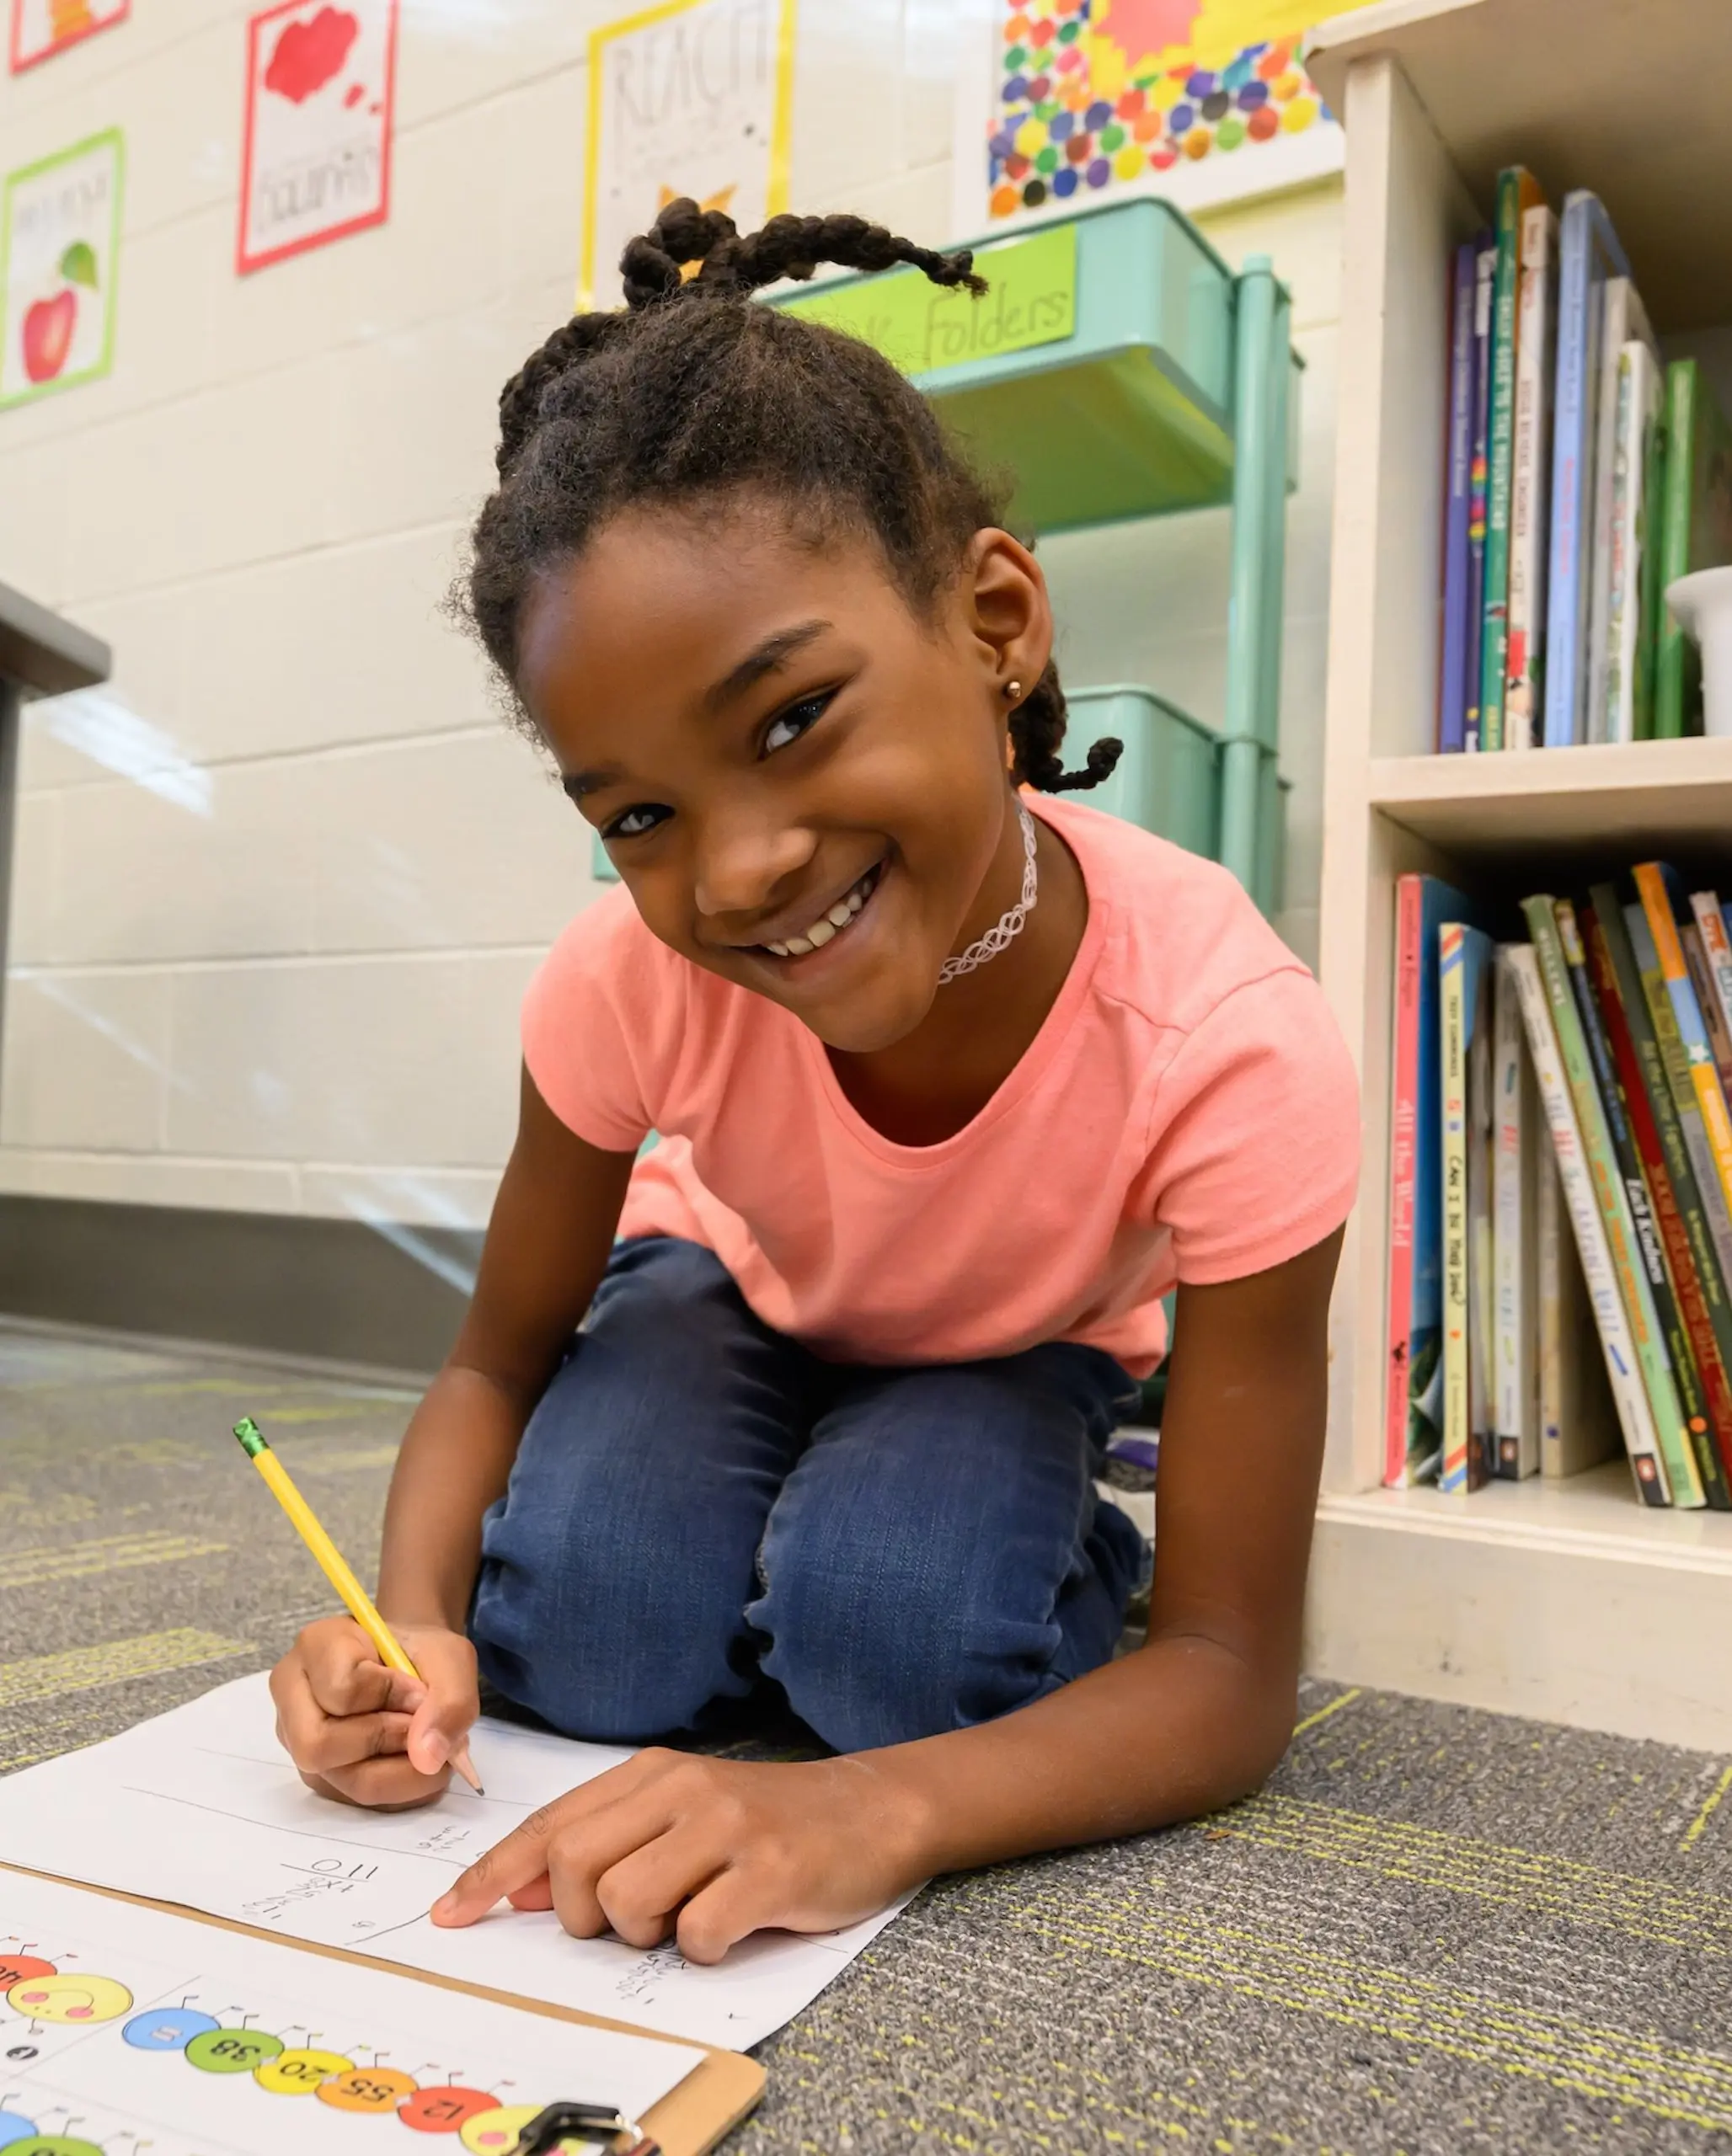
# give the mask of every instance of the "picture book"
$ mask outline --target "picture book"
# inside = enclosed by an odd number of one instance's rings
[[[1543,727],[1542,674],[1557,278],[1557,217],[1547,205],[1538,203],[1524,211],[1517,311],[1515,423],[1510,506],[1504,746],[1520,749],[1536,746]]]
[[[1675,1017],[1723,1198],[1732,1206],[1732,1118],[1713,1060],[1706,1027],[1690,977],[1679,932],[1680,920],[1689,915],[1676,873],[1658,862],[1640,863],[1633,872],[1638,899],[1644,913]]]
[[[1517,985],[1506,945],[1495,953],[1493,990],[1493,1078],[1494,1101],[1493,1158],[1493,1474],[1514,1480],[1536,1473],[1540,1466],[1538,1265],[1538,1180],[1542,1155],[1549,1148],[1535,1090]]]
[[[1446,1492],[1476,1489],[1485,1481],[1489,1433],[1489,1205],[1490,938],[1470,924],[1446,921],[1440,927],[1441,1118],[1443,1211],[1442,1303],[1444,1385],[1443,1443],[1438,1482]]]
[[[1537,1187],[1537,1375],[1540,1432],[1540,1473],[1548,1478],[1568,1477],[1599,1464],[1620,1449],[1620,1433],[1581,1259],[1575,1245],[1559,1164],[1548,1132],[1539,1147]]]
[[[1554,389],[1553,450],[1547,600],[1547,654],[1544,740],[1548,747],[1585,739],[1587,640],[1590,595],[1588,579],[1603,317],[1602,288],[1608,276],[1629,275],[1629,265],[1597,195],[1578,189],[1566,196],[1559,230],[1559,289]]]
[[[1680,924],[1679,931],[1687,969],[1708,1038],[1711,1055],[1723,1089],[1732,1100],[1732,1035],[1720,1000],[1713,969],[1710,963],[1697,920]]]
[[[1638,1367],[1627,1311],[1613,1267],[1603,1218],[1590,1177],[1569,1086],[1565,1079],[1553,1017],[1553,1002],[1541,978],[1538,958],[1532,944],[1513,947],[1511,957],[1539,1090],[1553,1139],[1553,1152],[1600,1340],[1602,1358],[1638,1496],[1646,1505],[1662,1506],[1671,1502],[1665,1470],[1659,1454],[1649,1402]]]
[[[1618,738],[1606,729],[1607,670],[1610,659],[1613,558],[1618,543],[1615,517],[1621,440],[1628,427],[1628,408],[1620,405],[1620,385],[1624,346],[1633,340],[1644,344],[1656,374],[1662,364],[1644,308],[1631,278],[1608,276],[1602,289],[1589,563],[1587,734],[1591,740]]]
[[[1474,302],[1478,242],[1468,241],[1457,248],[1451,267],[1450,399],[1446,446],[1443,613],[1441,628],[1437,745],[1440,751],[1456,752],[1464,748],[1467,696],[1468,576],[1468,534],[1474,417]]]
[[[1537,182],[1524,167],[1510,167],[1499,175],[1495,225],[1496,255],[1493,296],[1491,376],[1489,424],[1489,463],[1481,671],[1480,746],[1490,751],[1505,747],[1505,684],[1508,663],[1510,518],[1513,483],[1516,390],[1518,354],[1520,281],[1524,264],[1529,211],[1544,205]]]
[[[1691,903],[1706,963],[1711,976],[1723,1025],[1732,1036],[1732,928],[1729,928],[1726,913],[1714,891],[1703,891],[1692,894]]]
[[[1660,374],[1648,345],[1633,339],[1622,346],[1617,362],[1604,627],[1590,673],[1591,738],[1615,742],[1648,738],[1652,729],[1651,625],[1644,622],[1642,609],[1643,563],[1647,552],[1660,398]]]
[[[1732,431],[1695,359],[1676,360],[1666,368],[1665,390],[1665,452],[1659,531],[1660,589],[1692,570],[1732,563]],[[1699,653],[1662,602],[1655,633],[1654,732],[1665,739],[1698,730],[1702,718]]]
[[[1493,308],[1497,253],[1495,239],[1487,233],[1476,244],[1473,313],[1472,447],[1470,458],[1466,643],[1463,660],[1466,705],[1463,724],[1463,749],[1473,752],[1482,746],[1481,718],[1491,393]]]
[[[1555,899],[1546,894],[1523,901],[1577,1128],[1593,1197],[1600,1214],[1617,1288],[1622,1302],[1669,1495],[1679,1507],[1700,1507],[1705,1501],[1687,1437],[1674,1375],[1660,1331],[1651,1289],[1624,1188],[1617,1171],[1604,1107],[1588,1055],[1557,926]]]

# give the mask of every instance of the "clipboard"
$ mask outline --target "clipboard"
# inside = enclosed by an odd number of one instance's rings
[[[140,1896],[0,1861],[1,1870],[295,1951],[344,1962],[537,2015],[543,2018],[624,2033],[644,2041],[675,2043],[703,2052],[702,2062],[644,2116],[643,2124],[666,2156],[706,2156],[759,2102],[767,2078],[763,2067],[743,2054],[644,2029],[638,2025],[415,1969],[378,1957],[291,1937],[200,1912],[182,1904]],[[573,2090],[569,2095],[606,2099],[607,2090]]]

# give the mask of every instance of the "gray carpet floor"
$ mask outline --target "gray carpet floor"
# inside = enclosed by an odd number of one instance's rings
[[[1308,1683],[1291,1753],[1265,1794],[1203,1824],[938,1883],[797,2020],[762,2048],[770,2085],[762,2111],[730,2141],[730,2156],[810,2156],[930,2149],[1359,2156],[1380,2152],[1725,2149],[1732,2126],[1732,1766],[1722,1758]],[[277,1657],[301,1623],[332,1606],[321,1578],[227,1435],[239,1413],[256,1413],[344,1548],[372,1557],[390,1463],[413,1398],[404,1389],[0,1328],[0,1772],[92,1742]]]

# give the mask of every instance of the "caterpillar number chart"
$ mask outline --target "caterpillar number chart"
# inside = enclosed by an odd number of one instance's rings
[[[509,2156],[524,2123],[555,2100],[607,2100],[639,2114],[677,2084],[703,2056],[688,2046],[559,2020],[92,1894],[83,1889],[0,1869],[0,2156],[304,2156],[307,2150],[405,2156],[443,2146],[457,2156]]]

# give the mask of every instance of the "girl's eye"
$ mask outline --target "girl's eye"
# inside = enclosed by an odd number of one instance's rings
[[[669,812],[654,804],[636,806],[624,812],[601,832],[604,841],[641,836],[664,819]]]
[[[786,746],[808,731],[824,713],[835,692],[828,691],[804,699],[785,709],[772,720],[763,736],[762,753],[767,755]]]

